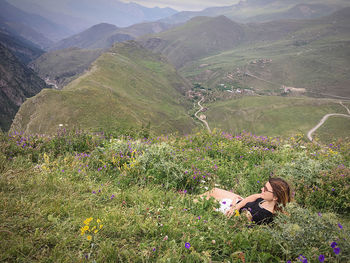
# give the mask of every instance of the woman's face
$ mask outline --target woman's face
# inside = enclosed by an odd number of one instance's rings
[[[268,200],[273,200],[274,194],[273,195],[273,190],[271,185],[268,181],[261,189],[261,194],[263,199]]]

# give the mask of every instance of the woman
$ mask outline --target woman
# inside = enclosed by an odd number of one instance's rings
[[[208,199],[212,197],[219,201],[221,206],[218,210],[230,217],[235,214],[235,210],[242,212],[246,209],[248,212],[248,218],[257,224],[267,224],[272,222],[275,213],[282,210],[281,206],[284,206],[291,201],[290,192],[290,188],[287,182],[280,178],[270,178],[261,190],[261,194],[253,194],[244,199],[240,196],[236,194],[219,188],[215,188],[199,196]]]

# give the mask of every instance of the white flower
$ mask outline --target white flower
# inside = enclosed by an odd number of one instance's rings
[[[60,127],[61,127],[64,125],[62,124],[57,125]]]

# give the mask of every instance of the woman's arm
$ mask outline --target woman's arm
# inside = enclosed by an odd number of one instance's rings
[[[235,212],[235,210],[239,210],[247,204],[247,203],[252,202],[261,197],[261,194],[253,194],[244,199],[239,203],[236,205],[232,205],[232,207],[227,211],[226,215],[229,217],[231,217]]]

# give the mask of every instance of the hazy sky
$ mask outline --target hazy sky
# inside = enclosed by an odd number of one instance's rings
[[[120,1],[127,2],[133,2],[148,7],[170,7],[175,9],[179,11],[193,11],[202,10],[208,7],[219,6],[227,6],[235,4],[239,2],[239,0],[185,0],[122,0]]]

